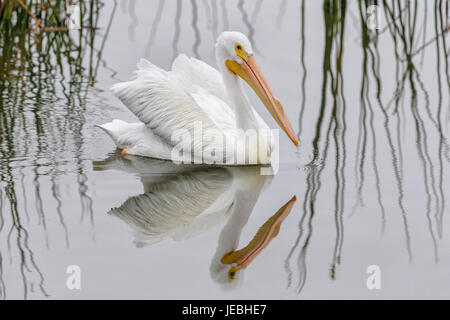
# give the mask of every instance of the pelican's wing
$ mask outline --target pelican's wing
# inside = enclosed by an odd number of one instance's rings
[[[202,61],[194,58],[190,58],[181,53],[174,61],[172,65],[172,71],[178,75],[184,86],[189,91],[191,96],[199,107],[203,110],[219,129],[223,131],[236,129],[236,122],[235,115],[229,105],[230,101],[223,82],[221,74],[214,68]]]
[[[202,61],[194,58],[189,58],[184,54],[180,54],[173,62],[172,67],[172,71],[177,73],[180,77],[183,84],[186,88],[190,88],[190,92],[196,91],[195,87],[202,87],[207,93],[217,97],[227,103],[229,98],[225,88],[221,74],[214,68]]]
[[[194,126],[201,122],[203,133],[211,129],[221,131],[224,123],[229,117],[219,122],[211,118],[213,111],[204,111],[229,107],[220,97],[214,96],[213,91],[207,91],[219,82],[215,73],[203,65],[198,70],[198,76],[202,79],[210,79],[211,83],[204,88],[194,84],[189,84],[190,72],[185,70],[192,67],[184,60],[177,60],[172,71],[165,71],[152,64],[143,58],[137,65],[136,80],[115,84],[111,89],[116,96],[154,133],[169,143],[173,145],[172,136],[175,132],[182,136],[186,131],[194,138]],[[213,142],[200,144],[194,141],[194,152],[203,152],[205,148],[210,147]],[[199,105],[198,101],[203,101],[207,100],[207,104]],[[225,126],[231,127],[231,124]]]

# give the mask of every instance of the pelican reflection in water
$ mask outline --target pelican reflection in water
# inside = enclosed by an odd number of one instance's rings
[[[271,176],[261,175],[259,166],[227,167],[196,165],[176,165],[170,162],[128,155],[124,157],[115,154],[105,160],[93,163],[95,170],[118,169],[138,174],[144,187],[144,194],[128,198],[120,207],[111,209],[108,214],[118,217],[133,229],[136,246],[141,247],[159,242],[165,239],[183,240],[202,233],[225,222],[219,236],[217,248],[210,265],[211,278],[225,287],[234,286],[242,281],[242,272],[262,251],[278,233],[283,220],[290,212],[296,200],[295,196],[283,206],[261,226],[251,241],[243,249],[238,250],[240,236],[250,216],[262,190],[270,184]]]

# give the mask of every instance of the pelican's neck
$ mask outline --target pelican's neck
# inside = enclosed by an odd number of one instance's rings
[[[249,100],[243,89],[242,84],[238,76],[229,72],[227,68],[224,65],[220,67],[225,87],[227,92],[230,99],[231,105],[236,116],[236,120],[237,128],[245,130],[252,129],[258,129],[256,120],[253,109],[250,104]]]

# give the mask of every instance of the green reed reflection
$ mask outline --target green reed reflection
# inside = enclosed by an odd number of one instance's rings
[[[416,159],[422,166],[423,186],[418,186],[426,195],[424,214],[428,222],[428,231],[434,250],[435,262],[439,259],[439,241],[442,237],[445,206],[444,187],[445,167],[450,162],[448,136],[445,129],[449,122],[450,105],[449,98],[450,87],[448,61],[449,50],[446,36],[450,30],[448,1],[435,1],[432,11],[428,8],[429,4],[416,1],[358,1],[356,7],[358,14],[352,18],[359,20],[359,25],[353,22],[360,32],[361,59],[361,84],[359,90],[359,105],[352,106],[351,114],[345,100],[353,93],[344,90],[344,52],[346,21],[349,9],[345,0],[323,1],[323,14],[325,28],[321,99],[318,105],[305,105],[307,72],[304,48],[308,46],[304,34],[308,32],[305,16],[305,1],[301,6],[301,60],[303,77],[301,82],[302,98],[300,112],[299,140],[311,144],[313,158],[306,167],[306,189],[303,195],[303,210],[299,225],[299,235],[285,261],[289,287],[293,284],[294,275],[298,277],[297,290],[300,294],[306,282],[307,266],[306,260],[308,247],[313,239],[313,221],[318,201],[324,197],[319,194],[322,186],[321,177],[323,171],[334,165],[335,180],[334,213],[336,236],[330,267],[330,278],[334,280],[337,276],[337,267],[343,263],[344,235],[344,212],[351,218],[365,206],[364,191],[374,190],[379,211],[372,214],[379,214],[380,231],[383,236],[389,219],[382,193],[389,186],[388,177],[379,171],[381,161],[390,157],[397,194],[397,205],[401,215],[406,250],[409,261],[413,260],[413,236],[410,225],[408,204],[405,200],[405,179],[418,174],[406,168],[404,145],[409,141],[414,141],[416,146]],[[368,30],[366,9],[372,4],[378,4],[385,18],[386,26],[379,30]],[[422,76],[425,51],[435,55],[437,80],[437,87],[432,83],[424,83]],[[390,80],[383,76],[382,70],[386,63],[386,50],[393,52],[396,79],[394,90],[382,86]],[[312,112],[318,113],[313,134],[304,132],[304,116]],[[344,199],[348,199],[350,178],[355,180],[356,199],[352,207],[345,206]],[[347,122],[352,113],[358,113],[357,132],[349,135]],[[356,147],[353,172],[349,173],[347,149]],[[298,275],[294,274],[291,265],[295,256]],[[334,161],[326,158],[334,145]],[[436,100],[429,92],[430,87],[438,92]],[[390,153],[380,155],[386,144]],[[434,26],[433,34],[429,34],[430,26]],[[350,137],[356,136],[356,146]],[[370,184],[366,180],[366,175],[371,177]],[[412,162],[409,151],[407,162]]]
[[[60,172],[74,172],[80,200],[81,219],[88,217],[93,226],[92,200],[88,193],[84,136],[87,99],[87,93],[95,83],[96,75],[101,58],[101,50],[97,49],[101,37],[96,33],[100,11],[104,4],[100,1],[79,1],[81,24],[79,30],[68,30],[66,23],[68,18],[67,11],[72,1],[16,1],[6,0],[1,2],[0,15],[0,167],[0,209],[2,236],[0,240],[7,252],[0,252],[0,298],[7,298],[7,293],[2,277],[6,256],[10,257],[8,262],[15,266],[17,258],[22,278],[24,299],[32,295],[48,295],[44,288],[44,279],[30,245],[31,237],[35,241],[42,236],[26,231],[31,219],[36,220],[41,229],[46,247],[51,248],[50,238],[52,233],[46,228],[52,212],[56,212],[65,240],[65,246],[69,246],[69,231],[64,217],[59,178]],[[43,194],[53,195],[57,208],[41,199]]]
[[[316,203],[321,186],[321,175],[325,167],[330,144],[334,143],[336,154],[335,170],[336,186],[334,199],[335,203],[335,209],[336,241],[330,270],[331,276],[334,280],[337,265],[340,264],[344,235],[344,226],[342,218],[344,208],[345,172],[347,154],[345,145],[346,127],[345,119],[346,109],[346,101],[343,92],[342,60],[344,51],[344,45],[343,41],[345,32],[346,12],[347,5],[345,1],[326,1],[323,7],[323,13],[325,24],[325,36],[322,70],[323,75],[321,88],[322,93],[313,137],[311,142],[313,149],[313,158],[307,166],[306,191],[303,197],[303,214],[299,224],[299,235],[285,262],[285,267],[288,273],[288,279],[292,279],[292,271],[290,267],[290,262],[296,250],[299,249],[297,264],[299,271],[299,279],[296,290],[300,292],[305,284],[307,271],[305,259],[307,250],[312,234],[312,221],[316,211]],[[331,104],[327,100],[329,91],[331,95]],[[302,116],[305,110],[303,107],[300,116]],[[302,117],[300,119],[300,126],[302,126]],[[304,56],[301,62],[304,66]],[[305,74],[302,82],[306,81]],[[290,286],[292,280],[289,280],[288,285]],[[304,36],[304,30],[300,33]],[[305,23],[301,22],[304,28]]]

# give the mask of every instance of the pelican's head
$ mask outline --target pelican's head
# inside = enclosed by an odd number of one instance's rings
[[[227,31],[220,34],[216,43],[216,57],[221,69],[229,72],[243,79],[253,89],[277,123],[286,133],[296,146],[298,145],[298,140],[280,102],[276,97],[268,84],[255,60],[252,47],[250,42],[246,36],[239,32],[233,32]]]

